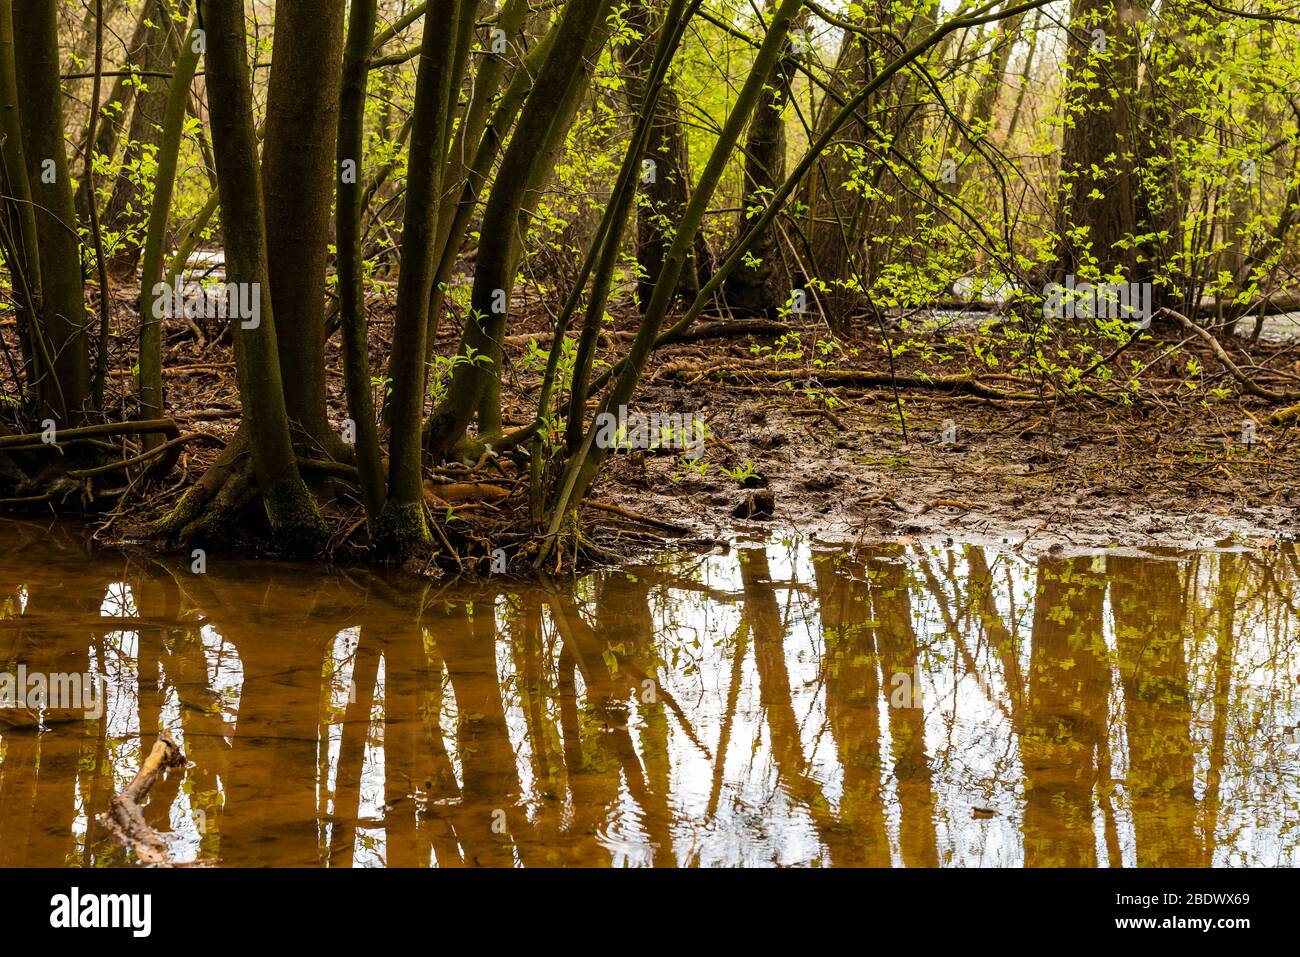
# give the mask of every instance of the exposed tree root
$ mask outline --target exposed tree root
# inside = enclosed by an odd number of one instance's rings
[[[248,457],[248,444],[245,430],[242,426],[223,451],[193,486],[189,488],[169,513],[156,521],[152,528],[165,540],[191,540],[197,531],[196,525],[202,518],[207,506],[221,491],[233,473],[241,467],[252,469]]]
[[[245,433],[241,430],[197,482],[186,492],[169,513],[154,523],[153,530],[164,540],[200,544],[231,545],[238,529],[244,527],[241,518],[256,498],[262,502],[271,537],[276,546],[292,554],[316,554],[328,539],[328,530],[318,514],[311,492],[301,480],[282,482],[268,490],[258,489]]]

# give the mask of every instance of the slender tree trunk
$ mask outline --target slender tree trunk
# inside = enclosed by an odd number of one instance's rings
[[[576,294],[580,293],[590,267],[594,264],[594,272],[571,374],[571,396],[585,396],[600,329],[603,322],[614,273],[620,256],[626,223],[635,201],[638,168],[659,118],[658,99],[667,88],[667,69],[680,42],[680,20],[686,15],[684,0],[670,0],[666,13],[665,25],[656,41],[641,84],[641,100],[632,105],[637,121],[612,193],[588,255],[592,257],[599,253],[599,262],[589,258],[570,297],[576,309]],[[573,401],[570,405],[566,430],[566,442],[570,455],[577,451],[581,443],[587,410],[585,401]],[[553,348],[539,399],[539,415],[545,415],[550,398],[559,351]],[[557,324],[553,343],[562,342],[571,308],[566,304],[565,312]],[[534,448],[534,454],[541,455],[540,448]]]
[[[1142,245],[1143,275],[1132,278],[1152,282],[1152,309],[1172,306],[1194,315],[1195,304],[1188,299],[1191,288],[1183,254],[1188,239],[1184,224],[1192,197],[1193,182],[1183,170],[1179,157],[1190,146],[1215,133],[1201,129],[1197,120],[1202,77],[1210,67],[1203,44],[1194,43],[1181,29],[1191,12],[1185,0],[1165,0],[1149,46],[1148,63],[1142,74],[1138,103],[1141,114],[1134,122],[1135,147],[1143,174],[1134,181],[1136,230],[1146,237]],[[1214,16],[1196,2],[1197,13]]]
[[[676,285],[706,211],[733,151],[756,105],[764,83],[785,49],[789,28],[803,0],[783,0],[772,14],[767,33],[749,73],[724,124],[677,230],[662,273],[628,356],[604,404],[605,409],[616,410],[630,401],[675,293]],[[573,503],[579,501],[598,471],[608,450],[594,447],[595,427],[589,429],[582,448],[571,458],[562,475],[554,498],[546,542],[538,552],[538,566],[549,557],[561,525],[567,520]]]
[[[183,130],[190,94],[190,88],[200,55],[200,46],[197,36],[187,29],[173,71],[157,160],[158,166],[143,255],[139,309],[141,328],[139,355],[140,402],[139,417],[145,420],[163,418],[165,402],[162,372],[161,323],[159,300],[169,293],[157,290],[161,282],[167,226],[176,177]],[[144,436],[145,448],[151,448],[163,441],[160,435]]]
[[[524,200],[519,212],[520,236],[526,234],[526,225],[532,221],[563,153],[566,137],[576,118],[590,84],[595,65],[612,33],[612,21],[608,18],[597,24],[588,39],[586,50],[578,74],[571,84],[565,106],[552,125],[544,144],[533,163]],[[488,354],[495,373],[486,377],[477,407],[479,437],[498,436],[502,431],[501,391],[503,355],[499,340],[491,344]],[[522,252],[522,243],[515,246],[509,272],[512,280],[517,276]]]
[[[336,240],[339,296],[346,393],[355,434],[357,463],[367,516],[372,527],[382,511],[386,496],[371,378],[365,296],[361,257],[361,227],[363,200],[362,172],[364,148],[365,103],[369,71],[367,63],[376,21],[376,0],[352,0],[343,59],[337,156]]]
[[[663,267],[664,256],[671,243],[671,232],[687,204],[689,193],[689,162],[686,141],[681,122],[681,108],[675,91],[669,83],[660,93],[645,155],[648,163],[641,178],[641,204],[638,211],[636,244],[639,273],[637,281],[637,300],[643,310]],[[668,26],[649,0],[632,0],[624,17],[627,24],[638,36],[625,48],[624,59],[628,70],[627,85],[629,104],[635,112],[644,101],[646,81],[654,51],[656,33]],[[689,261],[682,274],[679,291],[683,297],[692,297],[698,292],[699,280],[697,265]]]
[[[151,30],[150,14],[154,11],[150,4],[141,4],[132,36],[126,46],[125,57],[120,74],[116,77],[103,106],[106,121],[99,128],[95,136],[94,153],[110,159],[115,157],[119,140],[127,126],[138,87],[129,69],[133,66],[143,69],[142,59]],[[85,218],[88,214],[89,183],[83,172],[76,194],[76,205],[79,215]]]
[[[491,119],[487,124],[467,168],[459,171],[459,179],[447,180],[452,185],[450,191],[444,190],[444,210],[449,209],[451,196],[457,196],[452,220],[444,236],[442,219],[439,220],[439,263],[431,291],[429,353],[431,357],[448,284],[454,271],[457,256],[467,234],[492,167],[500,154],[508,133],[531,90],[532,80],[548,56],[558,31],[559,19],[522,60],[511,81],[497,103]],[[450,171],[458,172],[454,161]],[[455,182],[461,183],[457,195]]]
[[[11,284],[18,302],[16,322],[24,354],[28,387],[39,384],[43,369],[48,367],[39,311],[40,295],[40,267],[36,220],[23,143],[16,75],[12,0],[0,0],[0,189],[6,198],[0,200],[0,237]]]
[[[291,437],[278,358],[271,292],[267,286],[268,263],[261,177],[253,120],[250,70],[246,53],[243,3],[238,0],[200,0],[201,19],[207,42],[206,63],[214,150],[221,200],[223,236],[228,279],[251,293],[257,289],[261,306],[256,325],[249,328],[238,318],[232,320],[243,418],[262,501],[275,536],[284,544],[294,548],[315,547],[322,530],[313,499],[300,476]]]
[[[836,136],[836,145],[818,160],[803,188],[807,220],[803,233],[807,240],[806,263],[812,274],[804,280],[818,279],[828,284],[848,277],[857,254],[843,228],[859,218],[864,202],[861,191],[844,188],[854,175],[854,166],[870,136],[863,119],[856,117]],[[827,91],[820,102],[813,123],[814,132],[820,135],[836,115],[840,104],[849,92],[865,83],[868,78],[868,60],[864,39],[854,32],[845,31]],[[822,306],[834,317],[852,305],[836,289],[821,291]]]
[[[112,272],[119,278],[133,276],[141,258],[147,212],[143,202],[142,183],[143,173],[137,168],[160,143],[170,81],[164,76],[147,76],[138,81],[144,85],[136,93],[125,152],[122,161],[124,167],[117,179],[103,215],[104,225],[120,233],[116,250],[112,257]],[[178,25],[173,23],[166,0],[148,0],[149,16],[152,26],[147,35],[141,66],[145,70],[166,72],[179,54]],[[185,15],[189,2],[182,2],[180,14]]]
[[[46,412],[61,425],[81,425],[90,409],[91,389],[87,333],[88,319],[84,299],[80,240],[64,141],[64,117],[61,100],[56,0],[13,0],[14,23],[23,23],[24,42],[17,46],[17,84],[28,178],[35,210],[41,274],[42,316],[53,357],[53,374],[41,378],[41,400]]]
[[[1012,52],[1019,39],[1020,33],[1027,11],[1023,11],[996,25],[992,42],[991,61],[989,73],[982,77],[967,123],[975,135],[987,137],[992,127],[998,96],[1005,84],[1006,73]]]
[[[93,401],[96,408],[103,408],[111,330],[111,308],[112,292],[107,265],[102,230],[96,205],[92,203],[89,209],[89,225],[94,251],[99,291],[98,316],[99,320],[97,350],[93,386]],[[94,139],[100,115],[99,103],[102,86],[103,60],[103,35],[104,25],[103,0],[95,0],[96,24],[93,81],[83,164],[90,191],[94,195],[94,166],[90,146]]]
[[[506,53],[496,50],[494,33],[485,50],[480,51],[480,63],[474,75],[472,96],[463,121],[458,125],[449,153],[443,195],[438,218],[437,267],[431,289],[427,348],[432,355],[449,282],[482,184],[508,127],[522,104],[525,91],[521,76],[518,90],[513,80],[498,103],[495,114],[491,111],[509,62]],[[528,9],[527,0],[507,0],[498,16],[496,27],[504,38],[506,49],[521,48],[520,36]],[[539,66],[546,53],[538,45],[527,57],[520,55],[517,62],[525,63],[532,58]]]
[[[882,158],[871,171],[872,197],[857,210],[859,216],[843,222],[855,255],[849,260],[847,276],[836,277],[849,280],[848,299],[858,300],[857,286],[867,290],[881,271],[883,257],[895,249],[890,242],[868,242],[868,238],[887,237],[899,232],[910,233],[917,228],[916,213],[918,186],[913,174]],[[887,141],[893,155],[914,156],[922,153],[925,131],[918,107],[931,93],[916,73],[897,74],[881,91],[873,107],[885,120],[872,123],[871,142]],[[938,12],[938,0],[929,0],[886,23],[899,36],[904,46],[909,46],[936,28]],[[956,36],[961,35],[957,45],[959,51],[970,34],[970,28],[949,33],[937,48],[934,59],[944,63]],[[868,63],[869,76],[882,67],[880,52],[875,51]],[[919,258],[909,251],[900,251],[916,268],[924,268]]]
[[[402,242],[402,268],[399,275],[390,374],[393,384],[388,499],[377,527],[377,536],[385,550],[401,553],[428,542],[429,534],[423,515],[422,433],[424,400],[427,377],[426,344],[430,292],[435,266],[433,261],[446,148],[447,115],[457,17],[473,15],[473,0],[434,2],[426,13],[415,99]]]
[[[502,161],[483,215],[471,305],[460,354],[468,358],[454,369],[446,400],[435,410],[429,425],[429,453],[444,457],[463,435],[491,379],[499,373],[499,362],[481,363],[467,360],[470,355],[494,356],[499,350],[507,319],[522,231],[527,227],[521,212],[538,164],[549,156],[548,141],[553,130],[565,128],[558,121],[576,107],[590,34],[607,18],[611,0],[575,0],[565,7],[553,47],[535,81]]]
[[[1035,9],[1029,30],[1030,36],[1024,63],[1019,74],[1015,101],[1008,120],[1006,132],[1001,142],[1004,147],[1012,144],[1022,113],[1029,86],[1029,80],[1033,76],[1041,29],[1042,9]]]
[[[744,233],[747,221],[762,212],[774,191],[786,178],[786,140],[784,111],[791,97],[790,84],[795,66],[793,49],[787,44],[786,52],[760,93],[748,133],[745,152],[745,190],[742,200],[738,233]],[[748,314],[775,314],[787,300],[791,291],[789,278],[782,266],[777,230],[773,222],[750,245],[750,259],[732,272],[724,284],[724,299],[729,309]]]
[[[333,457],[341,451],[340,439],[330,429],[326,411],[324,348],[324,297],[338,119],[345,0],[276,0],[272,64],[268,87],[262,165],[270,285],[276,300],[276,331],[281,376],[293,386],[285,392],[285,402],[296,449],[318,456]]]

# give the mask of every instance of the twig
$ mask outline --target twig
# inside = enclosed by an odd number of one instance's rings
[[[691,529],[687,527],[671,523],[629,510],[613,504],[589,500],[585,504],[597,509],[614,514],[663,530],[683,534],[690,533]]]

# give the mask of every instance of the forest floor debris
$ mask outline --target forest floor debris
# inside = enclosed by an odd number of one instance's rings
[[[970,375],[975,330],[943,329],[919,349],[898,356],[892,373],[875,337],[821,365],[814,344],[831,338],[824,325],[758,324],[750,334],[699,336],[657,350],[633,405],[635,411],[699,417],[707,430],[705,453],[694,463],[677,449],[641,449],[612,456],[587,515],[588,534],[604,556],[666,542],[701,545],[754,535],[804,535],[830,544],[933,539],[1011,545],[1029,553],[1086,551],[1101,548],[1256,546],[1293,535],[1300,524],[1300,472],[1293,424],[1268,421],[1277,406],[1247,393],[1202,342],[1181,340],[1177,352],[1164,340],[1180,331],[1169,325],[1123,351],[1124,370],[1135,362],[1144,370],[1134,392],[1119,372],[1104,383],[1093,377],[1087,394],[1056,392],[1050,383],[997,371]],[[169,506],[234,433],[239,421],[238,391],[219,331],[200,339],[179,326],[167,333],[166,385],[179,429],[210,438],[184,447],[167,488],[107,519],[110,539],[140,541],[146,520]],[[496,527],[526,493],[526,476],[512,475],[504,456],[489,473],[452,464],[432,474],[426,486],[434,515],[454,516],[486,562]],[[544,339],[550,317],[535,303],[508,338],[503,412],[508,430],[531,421],[537,376],[529,364],[531,329]],[[1300,343],[1242,342],[1236,360],[1261,382],[1285,384],[1300,380]],[[336,338],[328,343],[330,410],[342,428],[345,405]],[[372,335],[383,340],[391,329],[391,300],[380,296],[370,303]],[[616,330],[602,341],[601,360],[622,355],[622,328],[633,328],[635,316],[619,315]],[[360,509],[342,519],[335,545],[356,538]],[[457,322],[443,322],[438,353],[449,351],[459,333]],[[131,290],[119,290],[119,316],[129,310]],[[1188,355],[1199,358],[1202,369],[1188,378]],[[129,377],[112,380],[129,391]]]

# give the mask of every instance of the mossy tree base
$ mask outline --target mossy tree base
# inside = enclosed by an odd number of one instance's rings
[[[278,546],[294,554],[317,554],[328,540],[328,530],[322,520],[311,492],[301,478],[296,476],[279,482],[262,491],[262,499],[274,540]]]
[[[251,461],[238,438],[208,470],[196,485],[191,487],[168,514],[154,522],[153,529],[161,538],[186,543],[206,543],[232,546],[247,527],[248,510],[260,499],[273,545],[289,554],[310,556],[320,554],[328,539],[328,530],[320,515],[312,493],[300,478],[282,481],[263,491],[257,485]]]
[[[424,518],[423,504],[399,504],[391,500],[386,505],[376,524],[374,539],[376,550],[385,557],[396,559],[404,559],[420,552],[429,552],[433,546],[433,540]]]

